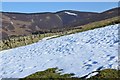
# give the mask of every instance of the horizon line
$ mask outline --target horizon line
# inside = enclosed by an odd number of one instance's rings
[[[81,10],[83,11],[71,9],[66,9],[55,11],[48,11],[42,12],[44,11],[40,12],[24,12],[12,11],[0,11],[0,13],[12,13],[25,14],[38,14],[42,13],[40,14],[47,13],[57,13],[63,11],[74,11],[85,12],[98,13],[102,13],[109,10],[117,8],[120,8],[119,6],[117,7],[111,8],[106,10],[100,11],[102,12],[94,11],[85,11]]]

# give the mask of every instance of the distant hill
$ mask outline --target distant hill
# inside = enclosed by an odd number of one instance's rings
[[[45,32],[52,32],[61,31],[73,28],[74,27],[75,27],[87,24],[93,22],[99,21],[111,18],[118,16],[118,12],[119,14],[120,7],[112,9],[99,13],[91,12],[85,12],[70,10],[65,10],[54,13],[47,12],[45,13],[22,13],[8,12],[1,12],[0,14],[2,13],[2,27],[1,25],[0,30],[2,33],[2,38],[5,38],[9,36],[20,36],[33,34],[37,32],[41,33],[42,35]]]

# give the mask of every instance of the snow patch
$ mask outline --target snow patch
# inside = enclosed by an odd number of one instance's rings
[[[13,24],[13,22],[11,21],[12,26]]]
[[[33,44],[16,48],[7,50],[0,51],[0,78],[22,78],[39,71],[42,71],[47,69],[50,68],[58,67],[59,69],[63,69],[63,72],[66,73],[74,73],[76,77],[82,77],[94,71],[99,70],[110,68],[113,69],[117,69],[118,65],[118,45],[119,41],[118,34],[118,24],[115,25],[107,26],[103,28],[100,28],[83,32],[69,35],[63,36],[58,38],[48,39],[50,40],[43,39],[43,40]]]
[[[89,78],[98,74],[98,72],[93,72],[95,73],[92,73],[85,78]]]
[[[46,37],[41,40],[46,40],[59,36],[57,35],[53,35],[55,36]]]
[[[65,13],[70,15],[77,16],[77,14],[65,11]]]

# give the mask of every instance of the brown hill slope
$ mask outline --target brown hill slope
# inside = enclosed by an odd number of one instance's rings
[[[61,11],[54,13],[47,13],[49,12],[43,13],[20,13],[6,12],[2,12],[2,26],[0,28],[0,32],[2,33],[2,37],[3,39],[8,37],[11,36],[21,36],[33,34],[37,32],[37,33],[41,33],[42,34],[46,32],[52,32],[61,31],[73,28],[74,27],[75,27],[87,24],[89,23],[103,20],[118,16],[118,12],[120,8],[113,8],[115,9],[108,10],[104,12],[100,13],[86,12],[75,11],[71,10],[67,10]]]

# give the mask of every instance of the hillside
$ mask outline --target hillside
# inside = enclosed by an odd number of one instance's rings
[[[94,71],[98,70],[109,69],[107,68],[113,69],[117,69],[118,65],[118,45],[119,41],[118,36],[118,25],[120,24],[115,24],[117,25],[112,25],[104,27],[105,28],[100,28],[79,33],[63,36],[58,38],[54,38],[49,40],[43,40],[33,44],[21,47],[11,49],[7,50],[0,51],[0,65],[2,65],[0,68],[0,78],[22,78],[27,76],[36,72],[45,70],[49,68],[53,68],[58,67],[59,69],[63,69],[63,72],[61,73],[72,73],[76,74],[73,76],[78,77],[82,77]]]
[[[0,32],[2,33],[2,37],[0,38],[4,39],[12,36],[16,37],[14,36],[24,36],[34,34],[40,33],[38,34],[50,33],[62,31],[66,31],[77,27],[83,25],[94,22],[103,20],[108,19],[119,16],[118,13],[119,13],[118,11],[120,8],[113,8],[115,9],[108,10],[100,13],[90,12],[85,12],[69,10],[65,10],[54,13],[50,12],[42,13],[22,13],[6,12],[2,12],[2,26],[0,28]]]
[[[114,18],[107,19],[100,21],[94,22],[81,26],[76,27],[72,29],[66,31],[54,32],[55,33],[51,32],[53,33],[49,32],[51,33],[38,34],[34,34],[26,36],[11,37],[9,38],[0,40],[0,51],[3,50],[14,48],[27,45],[37,42],[40,40],[44,39],[42,38],[50,37],[54,37],[52,36],[56,37],[54,36],[58,37],[66,35],[73,34],[80,32],[82,32],[98,28],[100,28],[110,25],[119,24],[120,22],[120,18],[119,20],[120,17],[112,17]]]

